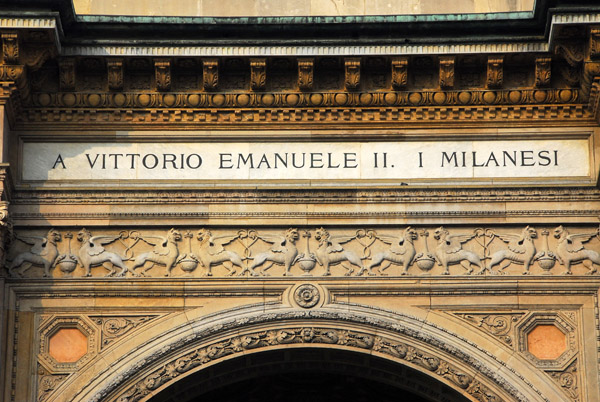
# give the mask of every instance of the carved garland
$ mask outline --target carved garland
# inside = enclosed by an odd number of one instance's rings
[[[145,376],[117,396],[113,396],[110,400],[122,402],[130,402],[139,401],[160,387],[193,370],[224,357],[275,345],[304,344],[308,347],[318,344],[335,345],[373,351],[400,360],[413,367],[423,369],[436,376],[478,401],[501,401],[500,397],[487,386],[475,379],[474,375],[463,371],[450,362],[426,352],[417,347],[382,336],[375,336],[363,332],[322,327],[295,326],[271,331],[259,331],[218,341],[201,347],[169,361]],[[272,314],[266,317],[267,321],[284,318],[296,318],[312,316],[316,318],[329,317],[332,313],[322,312],[291,312],[284,314]],[[518,400],[525,400],[511,384],[500,382],[503,388]],[[112,384],[107,391],[97,395],[91,401],[102,401],[117,384]],[[468,357],[463,353],[451,348],[443,347],[463,360]],[[392,325],[394,331],[405,332],[400,325]],[[480,365],[476,365],[489,377],[496,378],[488,372]],[[371,319],[371,324],[380,325],[379,319]],[[249,324],[257,320],[251,319],[243,319],[244,323]],[[139,369],[132,367],[131,372],[136,373]],[[206,336],[198,333],[198,340]],[[220,330],[224,330],[228,325],[220,326]],[[351,315],[346,318],[352,321]],[[169,353],[165,348],[164,353]],[[440,343],[438,347],[444,346]]]
[[[354,331],[314,327],[300,327],[251,333],[246,335],[234,337],[199,348],[167,363],[135,384],[114,400],[121,402],[138,402],[162,386],[195,369],[224,357],[272,346],[293,344],[316,345],[322,344],[333,345],[369,350],[401,360],[412,366],[418,366],[445,380],[477,400],[489,402],[501,402],[501,398],[473,376],[461,370],[452,364],[415,347],[387,338]]]

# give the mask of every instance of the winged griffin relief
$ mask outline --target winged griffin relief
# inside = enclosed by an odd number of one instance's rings
[[[15,270],[25,263],[29,263],[29,266],[25,270],[34,265],[43,267],[44,271],[43,277],[50,277],[50,270],[54,265],[59,252],[57,246],[57,242],[60,242],[62,238],[60,233],[53,229],[50,229],[45,237],[35,236],[16,236],[14,237],[22,242],[32,246],[30,250],[20,253],[14,258],[9,266],[9,273],[14,276],[18,275]]]
[[[124,276],[128,270],[123,261],[127,257],[122,257],[115,253],[106,250],[103,246],[114,242],[123,236],[92,236],[90,231],[84,228],[77,234],[77,240],[82,243],[80,248],[76,256],[79,263],[85,268],[85,276],[91,276],[91,267],[101,265],[110,271],[108,276]],[[117,273],[115,267],[122,269]]]
[[[254,269],[264,264],[261,274],[265,275],[266,271],[271,268],[274,264],[285,266],[284,276],[291,275],[290,267],[296,262],[298,254],[296,243],[299,239],[299,234],[297,229],[291,228],[285,231],[284,236],[259,236],[262,240],[273,245],[270,250],[256,255],[252,264],[245,270],[241,273],[249,272],[253,276],[259,275]]]
[[[340,265],[346,269],[346,276],[350,275],[354,272],[353,268],[345,266],[343,263],[348,262],[363,271],[363,267],[362,260],[353,252],[349,250],[345,250],[341,244],[347,243],[356,238],[356,235],[352,236],[342,236],[332,237],[327,230],[323,228],[316,229],[315,239],[318,241],[318,247],[315,254],[318,263],[325,268],[324,276],[328,276],[331,275],[330,268],[333,265]]]
[[[200,245],[198,254],[201,265],[207,269],[207,276],[212,276],[212,266],[222,264],[228,271],[228,275],[231,276],[237,272],[233,266],[240,268],[243,268],[243,263],[241,257],[235,252],[225,250],[224,246],[237,239],[240,235],[214,237],[209,229],[200,229],[197,235]]]
[[[482,275],[486,270],[491,273],[494,266],[504,262],[497,271],[501,272],[513,263],[524,265],[523,275],[529,274],[529,268],[536,255],[536,248],[533,239],[537,238],[537,231],[533,228],[526,226],[520,234],[499,234],[489,230],[486,232],[493,238],[498,238],[508,245],[508,249],[501,250],[497,251],[492,255],[488,266],[477,273]]]
[[[404,231],[402,236],[398,237],[382,235],[378,235],[377,238],[390,246],[388,250],[375,254],[367,268],[369,275],[375,275],[373,268],[380,265],[379,271],[382,272],[388,268],[393,263],[404,266],[401,275],[407,275],[409,266],[412,264],[416,255],[416,250],[413,242],[419,238],[416,230],[409,226]],[[357,275],[361,275],[365,268],[363,268]]]
[[[154,247],[151,251],[140,254],[134,259],[133,270],[143,267],[148,262],[152,263],[142,271],[142,276],[143,275],[157,264],[166,266],[166,271],[165,276],[170,276],[179,256],[179,252],[177,243],[182,240],[182,236],[180,232],[175,229],[170,229],[165,237],[151,236],[140,237],[140,239]]]
[[[59,278],[101,276],[91,268],[102,266],[108,270],[107,276],[159,276],[152,268],[156,265],[164,266],[166,276],[200,277],[197,267],[202,265],[205,276],[245,275],[258,276],[272,274],[279,276],[289,276],[304,271],[303,276],[354,274],[358,276],[408,275],[414,264],[423,275],[450,275],[450,266],[461,265],[469,275],[478,267],[478,274],[487,275],[499,273],[513,275],[520,274],[551,275],[556,262],[565,266],[565,274],[581,273],[595,274],[600,263],[600,230],[572,229],[573,233],[562,226],[555,228],[552,240],[548,229],[541,230],[541,240],[533,227],[527,226],[520,230],[481,228],[471,229],[438,227],[434,232],[435,246],[431,245],[431,252],[427,241],[430,228],[419,230],[410,226],[381,235],[371,228],[350,229],[346,228],[302,230],[290,228],[283,233],[266,229],[259,234],[255,229],[229,230],[225,228],[201,228],[195,236],[190,228],[185,230],[185,250],[181,249],[182,236],[178,229],[172,229],[162,236],[154,231],[142,234],[135,231],[94,235],[84,228],[77,235],[78,245],[71,249],[71,234],[52,229],[44,235],[37,233],[15,233],[7,258],[7,268],[11,277],[42,277],[42,271],[30,270],[32,266],[43,267],[43,276]],[[274,273],[268,270],[279,265],[283,269]],[[345,272],[331,271],[336,266],[344,267]],[[301,232],[306,244],[299,245]],[[69,239],[68,245],[61,239]]]
[[[473,252],[463,249],[462,245],[477,236],[476,234],[462,235],[452,235],[443,227],[438,227],[434,233],[434,238],[439,241],[435,251],[435,257],[437,261],[444,269],[441,275],[449,275],[449,265],[459,264],[467,270],[466,274],[471,274],[473,271],[472,265],[479,267],[481,271],[485,269],[479,256]]]
[[[590,241],[593,237],[600,237],[600,228],[593,233],[575,234],[570,234],[567,229],[561,225],[554,230],[554,236],[558,241],[556,252],[556,256],[560,264],[565,266],[566,271],[563,273],[567,275],[572,275],[571,264],[583,263],[589,270],[588,274],[596,273],[597,269],[593,264],[600,265],[600,253],[593,250],[586,249],[583,243]]]

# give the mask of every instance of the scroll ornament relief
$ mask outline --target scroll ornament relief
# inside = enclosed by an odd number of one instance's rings
[[[196,276],[320,276],[455,275],[510,275],[595,274],[600,263],[600,230],[568,229],[560,225],[551,231],[544,229],[539,237],[536,228],[528,226],[520,230],[500,228],[450,229],[442,227],[418,230],[412,227],[399,229],[394,233],[378,233],[375,229],[336,230],[332,233],[324,228],[300,231],[293,227],[283,231],[243,229],[233,232],[221,229],[182,232],[174,228],[164,233],[141,233],[136,230],[94,235],[88,229],[81,229],[74,240],[70,231],[63,234],[53,228],[44,235],[30,232],[13,233],[7,267],[12,277],[55,277],[112,276],[121,277]],[[428,238],[431,230],[433,239]]]

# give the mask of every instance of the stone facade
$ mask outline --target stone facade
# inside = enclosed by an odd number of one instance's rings
[[[94,16],[90,2],[75,2],[82,15],[75,15],[70,1],[32,0],[30,4],[0,9],[2,133],[0,175],[0,254],[1,264],[0,399],[7,401],[187,401],[275,373],[333,373],[386,384],[425,401],[600,401],[599,370],[600,163],[600,7],[592,3],[572,9],[567,2],[538,1],[531,13],[476,15],[405,16],[372,11],[338,11],[339,19],[326,20],[327,13],[304,11],[304,19],[272,16],[223,19],[199,13],[199,17]],[[497,3],[519,8],[499,11],[524,11],[534,6],[525,1]]]

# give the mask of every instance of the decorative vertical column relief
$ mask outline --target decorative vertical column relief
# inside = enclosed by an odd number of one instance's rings
[[[2,44],[3,60],[5,64],[14,64],[18,63],[19,53],[18,34],[13,32],[8,32],[6,33],[2,33],[1,37],[2,39]]]
[[[155,73],[156,89],[159,91],[166,91],[170,90],[172,78],[171,77],[171,62],[167,60],[155,60],[154,64],[155,68]]]
[[[489,88],[501,88],[503,84],[503,57],[489,57],[487,64],[487,73],[486,86]]]
[[[202,61],[203,75],[203,86],[205,90],[213,90],[217,89],[219,82],[219,64],[218,59],[206,59]]]
[[[537,57],[535,63],[535,87],[545,87],[550,85],[551,77],[551,57]]]
[[[60,89],[67,91],[74,90],[76,83],[76,65],[74,59],[63,59],[59,61],[59,74],[60,76],[59,81]]]
[[[264,90],[266,86],[266,58],[256,58],[250,60],[251,74],[251,89],[255,91],[260,90]]]
[[[118,59],[114,60],[107,60],[107,72],[108,86],[109,90],[122,90],[124,83],[124,70],[123,63],[122,59]]]
[[[392,85],[393,89],[399,90],[403,89],[407,86],[408,82],[408,58],[404,57],[392,58]]]
[[[314,58],[299,58],[298,61],[298,86],[300,90],[310,90],[313,88],[314,74]]]
[[[345,78],[344,82],[346,90],[355,90],[359,88],[360,84],[361,74],[360,76],[361,62],[361,58],[344,58]]]
[[[439,65],[439,84],[441,88],[453,88],[455,80],[455,57],[444,57],[440,58]]]

